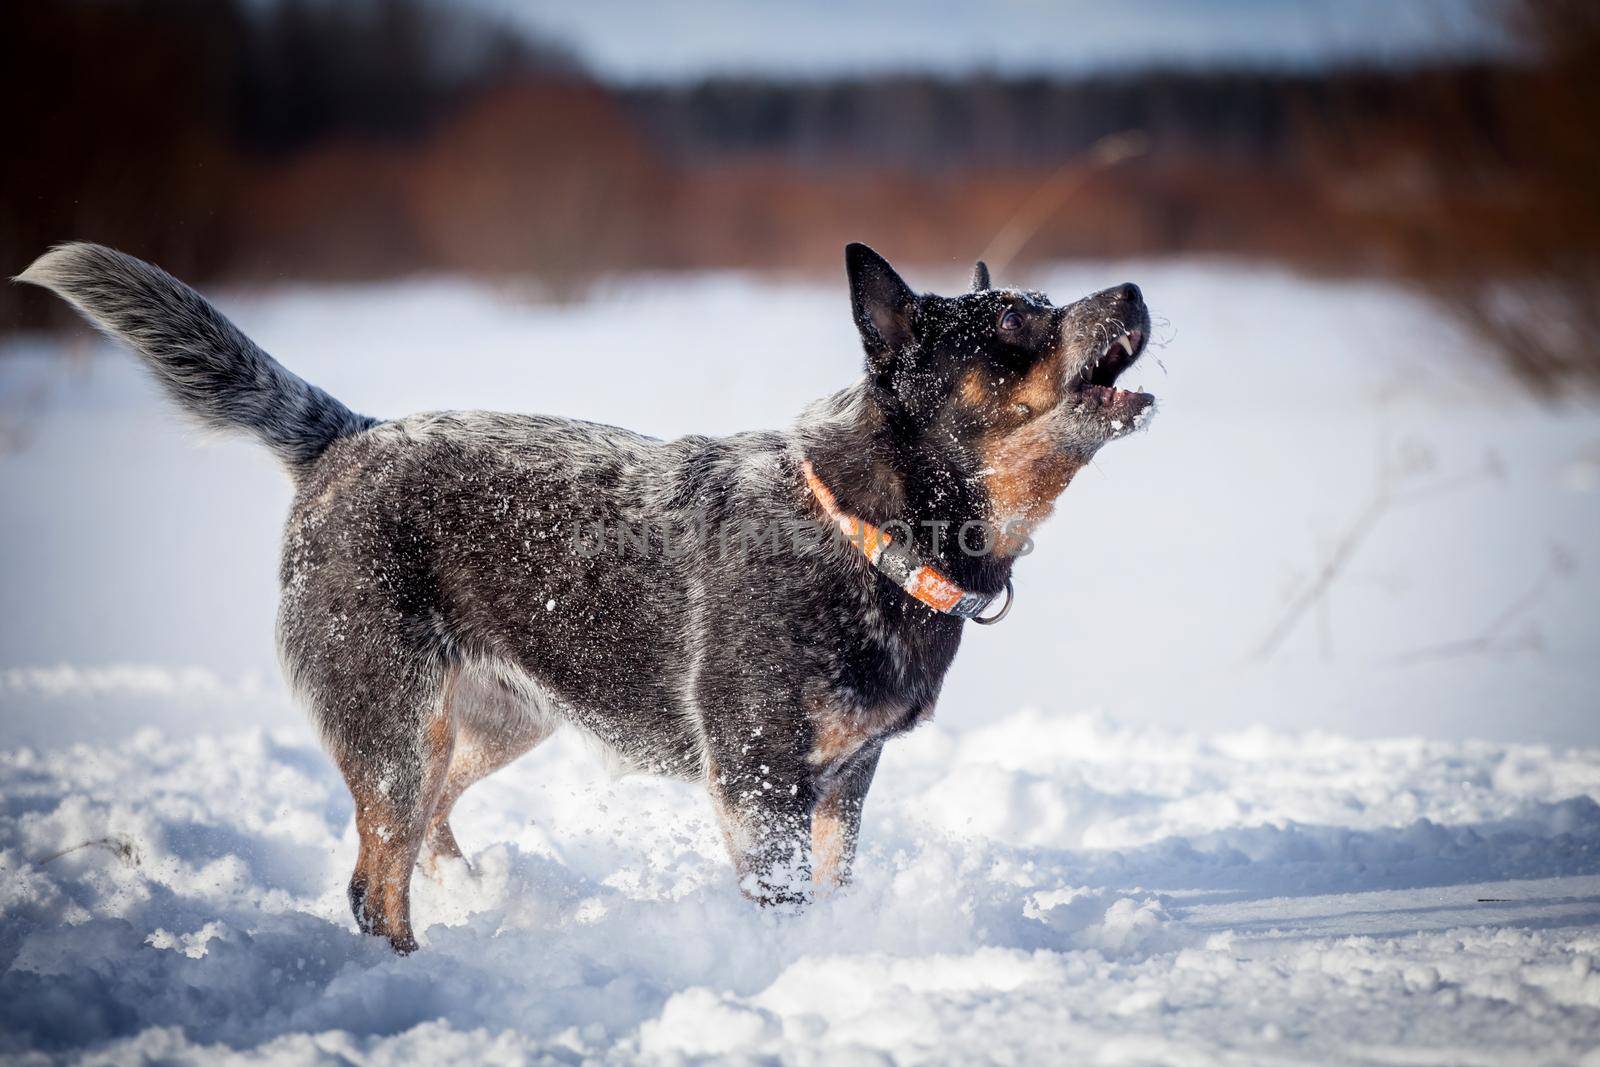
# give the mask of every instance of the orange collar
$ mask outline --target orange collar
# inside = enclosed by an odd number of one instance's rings
[[[910,546],[895,542],[888,534],[872,523],[844,512],[829,489],[816,473],[810,459],[802,459],[802,468],[808,487],[822,509],[848,541],[860,550],[869,563],[912,597],[935,611],[986,624],[997,622],[1009,612],[1013,593],[1011,582],[1007,579],[1005,605],[997,615],[985,618],[980,614],[999,597],[967,591],[932,566],[919,560]]]

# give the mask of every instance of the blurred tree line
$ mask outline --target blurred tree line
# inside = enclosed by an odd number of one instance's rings
[[[370,279],[424,270],[531,276],[567,292],[608,271],[729,266],[784,270],[835,269],[843,242],[865,238],[904,260],[967,261],[1007,230],[1020,259],[1194,253],[1270,257],[1313,271],[1384,272],[1431,291],[1504,348],[1509,365],[1538,389],[1600,376],[1584,314],[1597,315],[1597,6],[1563,0],[1514,8],[1527,59],[1495,65],[1292,72],[1156,71],[1068,80],[891,76],[812,82],[718,79],[692,85],[615,88],[594,80],[571,55],[471,8],[421,0],[65,0],[12,9],[0,38],[0,114],[9,160],[0,171],[0,258],[15,272],[51,242],[78,237],[118,245],[194,280]],[[37,325],[60,313],[56,303],[16,286],[0,290],[0,328]],[[1108,166],[1093,147],[1127,130],[1141,133],[1139,158]]]

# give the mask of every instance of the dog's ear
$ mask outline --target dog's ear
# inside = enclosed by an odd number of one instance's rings
[[[852,243],[846,246],[846,264],[851,292],[853,313],[867,353],[869,368],[876,372],[885,370],[892,355],[914,339],[913,321],[916,305],[916,296],[885,259],[865,244]]]
[[[975,264],[972,275],[971,292],[981,292],[991,288],[991,279],[989,269],[984,261],[978,260]]]

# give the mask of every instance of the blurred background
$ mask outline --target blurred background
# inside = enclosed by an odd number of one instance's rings
[[[1600,622],[1594,610],[1600,479],[1600,7],[1577,0],[1338,0],[823,4],[328,0],[60,0],[11,10],[0,38],[0,265],[13,274],[56,240],[95,239],[152,260],[203,288],[292,368],[374,415],[445,406],[500,407],[597,418],[664,435],[782,425],[806,400],[845,384],[860,363],[841,284],[843,243],[871,242],[922,288],[956,289],[980,254],[1004,281],[1048,289],[1059,302],[1128,278],[1142,283],[1160,321],[1144,382],[1163,402],[1151,432],[1106,450],[1019,569],[1018,613],[958,659],[940,715],[972,719],[1023,703],[1190,724],[1485,735],[1600,743]],[[199,452],[126,357],[97,342],[46,292],[0,286],[1,695],[12,739],[51,735],[64,722],[146,722],[108,698],[149,700],[148,716],[234,700],[271,719],[288,707],[271,662],[274,543],[288,491],[264,454],[230,443]]]
[[[537,280],[560,298],[611,272],[737,267],[788,272],[836,271],[840,244],[867,233],[902,259],[935,263],[989,253],[1018,264],[1083,257],[1223,254],[1341,276],[1379,274],[1430,289],[1491,340],[1507,365],[1544,393],[1600,376],[1585,336],[1600,313],[1594,261],[1600,238],[1600,12],[1581,0],[1430,0],[1400,5],[1330,0],[1158,0],[1128,7],[1089,3],[810,5],[710,0],[667,8],[609,0],[577,6],[507,0],[68,0],[14,11],[0,47],[0,90],[11,162],[0,174],[0,259],[16,268],[65,235],[112,243],[198,280],[370,279],[442,271]],[[21,289],[0,295],[0,319],[9,329],[52,321],[60,306]]]

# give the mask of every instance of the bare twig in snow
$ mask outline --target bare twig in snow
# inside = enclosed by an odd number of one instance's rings
[[[83,842],[58,851],[35,861],[35,866],[42,867],[74,852],[93,847],[99,847],[107,849],[120,860],[130,866],[137,867],[140,863],[139,852],[132,842],[124,838],[112,836]]]
[[[1400,485],[1431,465],[1431,457],[1413,452],[1384,462],[1380,468],[1378,484],[1372,496],[1334,544],[1307,584],[1290,602],[1283,613],[1258,645],[1252,657],[1256,660],[1269,660],[1313,608],[1318,608],[1384,517],[1397,508],[1410,506],[1501,476],[1502,469],[1499,458],[1490,453],[1478,469],[1455,477],[1442,479],[1401,492]]]
[[[1540,639],[1537,629],[1531,627],[1514,637],[1507,633],[1510,626],[1537,606],[1552,586],[1576,570],[1576,559],[1562,546],[1557,545],[1552,548],[1545,567],[1532,584],[1494,615],[1474,637],[1419,648],[1392,658],[1388,665],[1399,667],[1466,656],[1512,651],[1539,647]]]

